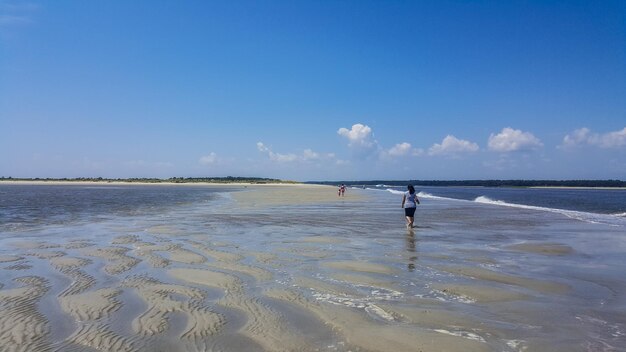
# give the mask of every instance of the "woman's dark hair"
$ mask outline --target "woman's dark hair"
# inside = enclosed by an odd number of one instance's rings
[[[413,185],[409,184],[407,187],[410,193],[410,194],[414,194],[415,193],[415,189],[414,189]]]

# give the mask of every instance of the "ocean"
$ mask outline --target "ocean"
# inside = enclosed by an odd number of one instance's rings
[[[315,186],[100,185],[96,184],[47,185],[0,184],[0,346],[13,346],[8,350],[53,351],[95,350],[250,351],[626,351],[626,190],[490,188],[474,187],[416,187],[420,200],[414,229],[406,229],[400,202],[404,188],[381,185],[349,187],[344,198],[337,196],[335,187]]]
[[[626,189],[583,189],[561,188],[518,188],[460,187],[423,187],[416,185],[416,190],[422,198],[437,199],[444,199],[473,202],[497,206],[504,206],[521,209],[529,209],[557,213],[584,221],[595,222],[602,222],[619,226],[626,226]],[[381,184],[364,187],[369,190],[384,191],[400,195],[406,191],[406,187],[392,186]]]

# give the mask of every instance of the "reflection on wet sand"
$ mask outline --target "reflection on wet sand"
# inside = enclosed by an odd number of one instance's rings
[[[406,249],[409,255],[409,261],[407,265],[407,269],[411,272],[415,270],[415,264],[418,258],[417,254],[416,243],[416,236],[414,232],[415,231],[409,231],[406,236]]]

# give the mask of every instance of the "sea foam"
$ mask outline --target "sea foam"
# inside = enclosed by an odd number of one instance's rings
[[[510,203],[498,200],[494,200],[484,196],[480,196],[475,198],[474,202],[484,204],[502,206],[523,209],[556,213],[560,214],[573,219],[590,223],[601,224],[607,224],[613,226],[624,226],[619,224],[615,223],[616,218],[623,217],[623,214],[610,215],[585,212],[561,209],[528,205],[514,203]]]

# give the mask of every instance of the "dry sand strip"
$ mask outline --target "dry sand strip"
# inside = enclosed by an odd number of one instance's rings
[[[310,185],[298,184],[296,185],[268,185],[248,186],[245,191],[237,192],[233,192],[232,195],[240,208],[252,207],[261,208],[271,206],[278,206],[304,204],[338,202],[337,191],[335,187],[323,185]],[[363,193],[347,191],[342,200],[353,201],[361,201],[365,199]]]
[[[48,351],[49,342],[48,339],[50,330],[49,323],[45,316],[40,313],[37,308],[37,304],[50,288],[47,280],[43,278],[35,276],[27,276],[14,279],[14,281],[21,283],[22,287],[10,289],[0,290],[0,347],[2,351],[15,352]]]

